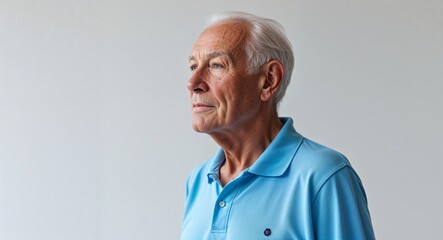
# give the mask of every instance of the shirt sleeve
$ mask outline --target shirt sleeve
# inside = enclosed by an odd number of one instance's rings
[[[343,240],[350,239],[367,239],[371,240],[375,238],[368,208],[366,195],[360,179],[351,167],[346,166],[333,174],[328,178],[320,188],[312,204],[312,210],[315,239],[321,240],[326,239],[338,239]]]

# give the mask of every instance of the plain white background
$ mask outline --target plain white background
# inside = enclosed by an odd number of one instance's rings
[[[217,147],[208,136],[195,133],[191,130],[190,108],[185,85],[188,77],[187,58],[193,43],[211,14],[226,10],[241,10],[276,19],[284,26],[295,50],[297,62],[290,87],[280,109],[281,115],[293,117],[298,131],[310,138],[342,152],[349,158],[363,180],[367,193],[377,239],[443,239],[443,190],[442,186],[443,108],[443,1],[396,0],[354,1],[348,0],[246,1],[171,1],[112,0],[106,1],[76,0],[0,0],[0,240],[98,240],[179,239],[186,176],[196,166],[214,154]]]

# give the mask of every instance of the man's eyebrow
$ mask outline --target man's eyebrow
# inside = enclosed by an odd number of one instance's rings
[[[231,56],[226,52],[222,51],[218,51],[216,52],[212,52],[205,55],[204,56],[205,59],[210,59],[221,56]],[[190,57],[189,55],[189,61],[194,61],[196,60],[195,56],[191,55]]]

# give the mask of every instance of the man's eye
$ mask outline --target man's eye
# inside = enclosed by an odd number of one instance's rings
[[[215,69],[222,69],[223,67],[223,65],[216,63],[211,63],[210,66],[210,68]]]
[[[194,71],[198,68],[197,67],[196,65],[192,65],[189,67],[191,71]]]

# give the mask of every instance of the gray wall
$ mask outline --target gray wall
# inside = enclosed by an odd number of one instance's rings
[[[350,159],[365,184],[376,234],[379,239],[443,239],[443,190],[442,185],[443,109],[443,2],[438,0],[417,1],[353,1],[349,0],[317,1],[215,1],[140,1],[112,0],[108,1],[0,0],[0,240],[98,240],[175,239],[179,237],[186,176],[190,170],[213,154],[217,147],[208,136],[193,133],[190,126],[190,109],[185,88],[188,75],[187,58],[193,43],[210,14],[224,10],[242,10],[273,18],[283,23],[295,48],[297,63],[293,79],[280,110],[281,115],[294,117],[297,129],[306,136],[342,152]]]

